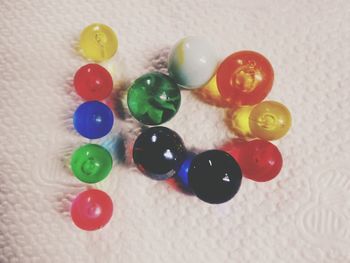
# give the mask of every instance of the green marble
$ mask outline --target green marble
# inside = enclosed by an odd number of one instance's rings
[[[87,183],[96,183],[102,180],[107,177],[112,168],[112,158],[108,150],[101,146],[96,144],[87,144],[75,150],[71,158],[71,168],[75,176],[81,181]]]
[[[169,77],[159,72],[153,72],[141,76],[133,82],[129,88],[127,99],[128,106],[131,113],[139,122],[148,125],[159,125],[171,119],[177,112],[180,106],[181,100],[181,96],[180,89],[176,82]]]

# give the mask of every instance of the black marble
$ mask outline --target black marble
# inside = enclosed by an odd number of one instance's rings
[[[223,151],[217,150],[211,150],[200,153],[193,158],[188,174],[190,187],[198,198],[208,203],[215,204],[223,203],[233,198],[240,188],[242,177],[242,173],[238,164],[231,155]]]
[[[164,180],[169,178],[176,174],[177,171],[180,167],[186,157],[186,149],[182,140],[178,134],[172,130],[168,128],[160,126],[152,127],[147,129],[140,134],[136,140],[133,149],[133,158],[135,163],[139,170],[143,172],[146,175],[156,180]]]

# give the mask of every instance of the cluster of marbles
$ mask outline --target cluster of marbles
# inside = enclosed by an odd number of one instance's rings
[[[268,141],[279,139],[287,133],[291,125],[291,114],[283,104],[273,101],[263,101],[271,90],[274,78],[274,71],[269,61],[262,55],[253,51],[241,51],[233,53],[220,62],[213,47],[203,37],[186,37],[175,44],[169,55],[168,64],[169,76],[159,72],[150,72],[141,76],[132,82],[128,89],[127,98],[127,105],[131,114],[136,120],[145,125],[154,126],[143,129],[134,142],[132,155],[135,165],[143,173],[154,180],[165,180],[176,178],[185,187],[202,201],[212,204],[218,204],[226,202],[233,198],[239,190],[243,177],[259,182],[266,182],[276,177],[282,169],[282,155],[276,146]],[[231,140],[218,149],[213,149],[197,153],[188,151],[182,139],[175,131],[160,125],[172,119],[178,111],[181,104],[181,89],[189,89],[211,104],[227,108],[227,115],[230,128],[240,139]],[[103,137],[111,131],[114,123],[114,116],[110,108],[103,101],[112,93],[113,83],[111,75],[105,68],[94,62],[79,68],[74,77],[74,84],[77,94],[85,101],[76,110],[73,117],[73,123],[76,131],[82,136],[90,140]],[[71,217],[76,226],[87,231],[99,229],[108,223],[113,213],[113,202],[106,192],[95,189],[89,189],[77,195],[71,206]],[[71,158],[71,168],[73,173],[80,181],[90,184],[97,183],[106,178],[112,169],[113,161],[110,152],[98,144],[89,143],[75,150]],[[117,36],[110,27],[102,24],[92,24],[82,31],[79,44],[81,54],[90,61],[101,62],[111,58],[117,52],[118,46]]]
[[[77,70],[74,77],[74,86],[77,94],[85,101],[74,111],[73,122],[75,130],[82,136],[88,139],[98,139],[108,134],[112,129],[114,122],[114,116],[112,110],[102,101],[110,96],[113,88],[113,79],[109,72],[103,67],[95,62],[102,62],[110,58],[116,53],[118,46],[117,36],[110,27],[102,24],[91,24],[81,32],[79,45],[81,54],[88,60],[96,63],[88,63]],[[100,190],[94,189],[89,189],[78,194],[72,203],[71,210],[71,217],[75,225],[81,229],[89,231],[96,230],[101,228],[108,223],[113,213],[113,203],[108,194]],[[89,143],[80,147],[73,152],[70,163],[72,172],[76,178],[85,183],[92,184],[98,183],[107,177],[112,169],[113,161],[110,153],[107,149],[97,144]]]
[[[137,138],[134,144],[133,151],[133,159],[138,169],[151,178],[157,180],[164,180],[176,176],[180,179],[183,184],[188,187],[202,200],[209,203],[221,203],[229,200],[236,194],[240,186],[242,177],[241,169],[235,159],[225,151],[219,150],[209,150],[196,155],[188,153],[181,137],[174,131],[168,128],[161,126],[146,128]]]
[[[291,115],[288,109],[281,103],[274,101],[264,101],[254,105],[250,105],[242,106],[227,112],[227,119],[229,127],[237,136],[244,138],[258,138],[266,140],[276,140],[284,136],[288,131],[291,125]]]
[[[180,136],[174,131],[162,126],[150,127],[142,131],[135,141],[133,149],[133,159],[135,164],[141,172],[155,180],[164,180],[175,177],[188,189],[200,199],[208,203],[215,204],[226,202],[236,195],[241,185],[242,175],[246,178],[259,182],[266,182],[276,177],[281,170],[283,161],[281,153],[276,146],[268,141],[279,139],[287,133],[291,125],[291,115],[289,111],[283,104],[273,101],[263,101],[272,88],[274,77],[274,71],[269,61],[262,55],[253,51],[241,51],[231,54],[220,63],[215,51],[207,41],[200,37],[186,37],[175,44],[170,53],[168,61],[168,76],[157,72],[151,72],[138,78],[130,85],[127,99],[129,110],[132,116],[144,125],[159,125],[165,123],[175,116],[180,106],[181,97],[180,88],[191,90],[211,104],[227,108],[228,123],[230,127],[240,139],[228,142],[219,149],[205,151],[197,154],[188,152]]]

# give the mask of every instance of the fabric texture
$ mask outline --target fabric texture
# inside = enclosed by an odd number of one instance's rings
[[[177,1],[152,0],[48,1],[2,0],[0,4],[1,15],[0,54],[1,89],[0,124],[1,153],[0,164],[0,262],[61,262],[117,262],[121,263],[158,262],[269,262],[300,263],[325,262],[329,263],[350,262],[350,115],[349,111],[350,55],[350,1],[344,0],[276,1],[199,0]],[[113,145],[126,142],[126,161],[116,162],[108,178],[96,186],[109,194],[114,201],[115,211],[111,222],[104,228],[95,232],[84,232],[74,226],[69,216],[69,205],[74,196],[88,187],[72,176],[67,163],[73,150],[87,141],[73,131],[72,114],[81,101],[72,88],[73,75],[78,68],[87,63],[75,50],[80,31],[94,21],[110,25],[118,33],[119,47],[117,56],[105,65],[113,71],[117,90],[112,101],[122,101],[123,90],[136,77],[152,70],[166,72],[166,59],[170,47],[183,37],[189,35],[201,35],[207,37],[222,58],[238,50],[256,50],[270,59],[275,71],[275,82],[268,99],[280,101],[289,107],[293,117],[292,127],[288,135],[276,142],[285,159],[282,173],[273,181],[260,184],[244,179],[238,195],[229,202],[221,205],[210,205],[175,190],[168,184],[149,179],[132,166],[129,149],[140,128],[119,102],[115,106],[117,116],[112,134],[96,141],[113,150],[116,160],[123,158]],[[188,91],[182,91],[182,104],[178,113],[166,126],[178,132],[189,149],[203,150],[218,147],[234,136],[224,124],[224,110],[204,103]]]

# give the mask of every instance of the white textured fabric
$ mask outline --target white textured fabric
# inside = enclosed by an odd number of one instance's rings
[[[311,262],[343,263],[350,262],[350,115],[349,111],[350,55],[350,1],[344,0],[276,1],[195,0],[181,1],[149,0],[46,1],[2,0],[0,4],[0,59],[1,85],[0,128],[1,148],[0,223],[0,262],[67,262],[128,262],[236,262],[248,263],[267,262],[302,263]],[[135,77],[152,69],[164,70],[165,58],[170,46],[186,35],[203,35],[209,39],[222,57],[242,49],[256,50],[269,58],[275,70],[275,83],[269,98],[283,102],[289,107],[293,116],[293,126],[288,135],[277,143],[284,156],[283,172],[274,181],[258,184],[244,179],[240,192],[234,199],[222,205],[210,205],[176,191],[165,183],[150,180],[128,164],[115,165],[110,176],[97,186],[111,195],[116,207],[112,220],[104,229],[94,232],[79,231],[72,223],[69,216],[69,204],[74,195],[87,187],[72,176],[65,162],[74,148],[86,141],[72,130],[72,113],[80,102],[72,88],[72,77],[78,67],[87,63],[74,50],[80,31],[91,22],[103,22],[117,30],[120,42],[115,79],[123,86]],[[188,91],[184,91],[182,106],[178,114],[167,125],[179,133],[189,148],[206,149],[216,147],[232,136],[223,122],[224,111],[201,102]],[[113,135],[122,130],[131,139],[137,132],[136,125],[132,120],[117,120]]]

